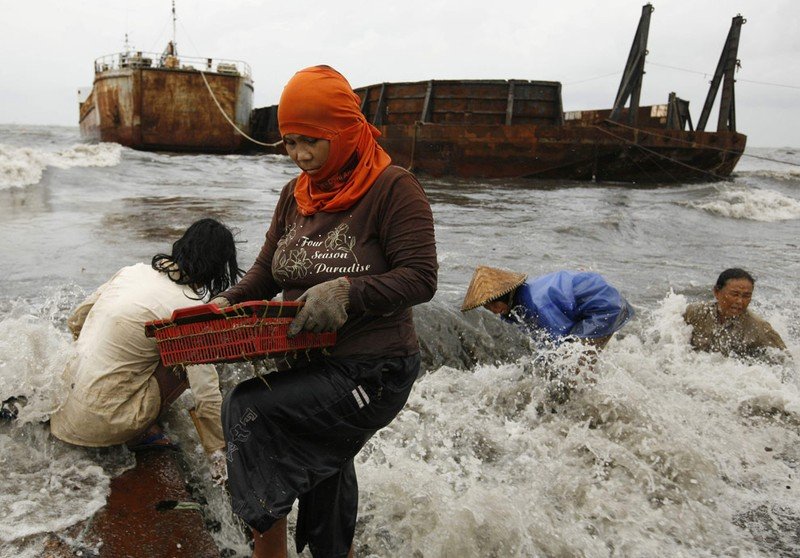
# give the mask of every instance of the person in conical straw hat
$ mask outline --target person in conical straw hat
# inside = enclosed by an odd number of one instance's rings
[[[465,312],[481,306],[485,306],[494,313],[507,314],[510,308],[505,308],[509,305],[505,300],[512,296],[515,290],[527,280],[526,274],[485,266],[478,266],[475,271],[462,304],[461,311]]]
[[[477,266],[461,307],[463,313],[482,306],[507,321],[521,325],[531,330],[545,331],[556,343],[568,338],[576,338],[602,349],[616,331],[620,329],[634,314],[633,309],[620,293],[599,274],[591,272],[560,271],[531,279],[526,274],[485,266]]]

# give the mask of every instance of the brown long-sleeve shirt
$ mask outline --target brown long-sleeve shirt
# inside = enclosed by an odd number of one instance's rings
[[[264,244],[254,264],[240,282],[222,295],[233,304],[249,300],[271,299],[281,291],[285,300],[294,300],[311,286],[343,276],[350,279],[348,321],[339,329],[337,344],[329,351],[333,357],[384,357],[407,356],[419,351],[411,310],[412,306],[430,300],[436,291],[438,269],[432,212],[424,191],[413,175],[398,167],[392,166],[386,169],[363,197],[347,210],[333,213],[319,212],[310,216],[300,215],[293,195],[295,184],[293,179],[282,191]]]
[[[707,303],[696,303],[688,305],[684,315],[685,322],[693,327],[690,343],[694,349],[710,352],[719,352],[726,356],[733,355],[773,360],[783,360],[782,355],[771,359],[765,349],[774,348],[786,351],[786,346],[781,337],[768,322],[748,311],[743,314],[720,323],[718,317],[717,305],[714,301]]]

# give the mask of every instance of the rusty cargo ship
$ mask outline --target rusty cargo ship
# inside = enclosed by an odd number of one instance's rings
[[[665,105],[639,106],[652,5],[645,4],[612,109],[563,112],[560,82],[521,80],[434,80],[405,83],[382,83],[354,89],[361,99],[362,114],[383,133],[379,141],[397,164],[428,175],[470,178],[536,178],[657,183],[718,180],[729,176],[744,151],[747,137],[735,130],[734,77],[740,29],[745,20],[739,15],[733,21],[696,128],[689,114],[689,103],[671,92]],[[265,142],[279,141],[276,105],[254,110],[253,137]],[[720,85],[722,89],[717,131],[704,131]]]
[[[174,42],[170,42],[165,51],[159,54],[131,51],[101,57],[95,61],[93,87],[79,102],[79,119],[81,135],[88,140],[118,143],[131,148],[143,150],[212,153],[232,153],[243,149],[252,111],[253,85],[249,65],[240,61],[179,57]]]

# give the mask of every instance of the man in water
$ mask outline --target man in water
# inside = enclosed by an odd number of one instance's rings
[[[599,349],[605,346],[613,334],[623,326],[634,314],[633,309],[620,293],[597,273],[585,272],[560,271],[528,280],[525,274],[483,266],[479,266],[475,271],[461,308],[463,312],[482,306],[510,322],[526,326],[532,333],[544,331],[553,340],[557,342],[569,337],[576,338]]]
[[[774,363],[784,361],[787,353],[786,345],[780,336],[769,323],[748,310],[753,294],[755,280],[749,272],[739,268],[730,268],[720,274],[713,289],[716,301],[689,304],[684,314],[684,321],[693,327],[690,343],[695,350],[711,352],[719,352],[726,356],[734,356],[754,358]]]

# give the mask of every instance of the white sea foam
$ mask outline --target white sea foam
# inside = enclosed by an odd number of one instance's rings
[[[66,361],[73,356],[72,346],[65,334],[56,330],[52,323],[35,316],[16,311],[0,321],[0,400],[22,396],[27,399],[27,403],[20,407],[18,421],[22,423],[35,422],[48,419],[50,414],[58,407],[64,394],[62,374]]]
[[[0,423],[0,505],[0,556],[42,556],[46,533],[56,533],[90,517],[105,504],[109,491],[110,479],[135,464],[131,454],[124,449],[116,448],[103,452],[68,445],[50,436],[48,425],[44,422],[59,405],[64,394],[62,375],[65,363],[74,354],[68,334],[55,326],[54,321],[60,314],[58,307],[63,301],[55,297],[42,307],[32,308],[23,303],[15,304],[0,322],[0,399],[23,396],[26,401],[20,405],[18,420]]]
[[[356,544],[360,554],[378,556],[725,556],[775,556],[779,539],[784,556],[796,555],[800,547],[794,535],[800,522],[793,467],[800,461],[800,384],[786,369],[690,351],[688,344],[690,331],[681,316],[688,300],[672,293],[651,313],[646,313],[603,351],[588,382],[582,378],[566,403],[552,401],[553,382],[546,380],[532,358],[467,370],[442,367],[420,378],[403,413],[370,441],[357,459],[361,498]],[[46,426],[30,424],[0,426],[0,463],[6,472],[0,481],[0,515],[11,518],[0,529],[1,551],[25,554],[30,541],[90,517],[105,501],[112,472],[91,459],[88,453],[48,438]],[[210,483],[206,461],[185,409],[190,402],[188,393],[168,414],[167,432],[183,446],[195,487],[206,502],[205,513],[223,528],[214,535],[220,546],[247,556],[247,545],[224,490]],[[5,328],[39,340],[0,347],[7,362],[9,353],[58,354],[67,334],[15,309]],[[577,360],[566,343],[554,355],[570,380]],[[60,300],[38,312],[60,320]],[[771,542],[763,548],[751,532],[764,529]],[[42,373],[27,362],[19,369],[23,375]],[[61,357],[52,356],[44,366],[54,372]]]
[[[757,171],[743,172],[737,172],[736,176],[773,179],[779,181],[795,181],[800,179],[800,170],[793,168],[786,169],[785,167],[781,169],[762,169]]]
[[[565,404],[548,404],[548,384],[529,362],[479,367],[471,372],[444,367],[420,379],[405,410],[370,442],[360,456],[361,520],[357,540],[375,555],[476,556],[664,556],[775,555],[754,542],[757,518],[769,525],[770,510],[781,509],[788,522],[770,534],[796,556],[800,544],[791,534],[800,522],[793,467],[800,456],[800,390],[795,379],[789,381],[780,367],[741,362],[718,355],[692,352],[688,345],[689,329],[680,316],[687,302],[683,296],[669,295],[638,332],[612,341],[597,362],[595,383],[584,383]]]
[[[800,219],[800,200],[787,196],[775,191],[759,189],[744,189],[740,190],[723,190],[712,200],[696,202],[687,202],[688,206],[703,210],[709,213],[730,218],[772,222],[785,220]]]
[[[22,437],[19,432],[0,433],[0,448],[12,456],[16,465],[12,467],[6,466],[0,486],[0,514],[4,519],[0,524],[0,540],[10,542],[39,533],[56,532],[90,517],[104,505],[109,492],[110,478],[103,468],[85,457],[82,451],[76,448],[69,448],[49,438],[46,427],[37,430],[29,429]]]
[[[108,167],[120,164],[122,148],[119,144],[111,143],[102,143],[93,145],[76,145],[70,148],[59,151],[49,151],[37,148],[21,147],[16,147],[0,143],[0,188],[19,187],[38,183],[41,179],[44,171],[47,167],[63,168],[84,167]]]

